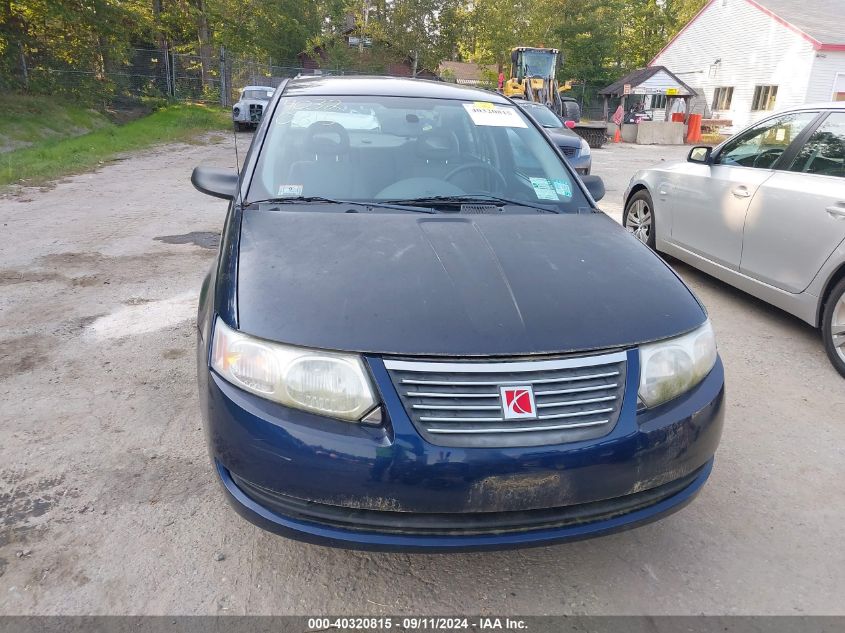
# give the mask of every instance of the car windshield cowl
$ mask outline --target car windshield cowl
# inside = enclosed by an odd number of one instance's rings
[[[468,194],[466,195],[442,196],[433,196],[404,199],[394,199],[383,201],[389,204],[401,204],[422,205],[431,204],[437,206],[466,205],[472,204],[493,205],[503,208],[509,206],[532,209],[544,212],[557,214],[563,211],[539,204],[505,198],[487,194]]]
[[[301,196],[297,197],[285,197],[271,198],[249,201],[243,206],[248,207],[267,205],[271,206],[288,205],[326,204],[362,207],[368,210],[378,208],[417,213],[435,213],[437,212],[427,207],[412,206],[395,203],[388,201],[383,202],[379,201],[366,201],[342,200],[317,196]]]

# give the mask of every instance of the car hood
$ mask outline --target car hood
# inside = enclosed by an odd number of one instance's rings
[[[456,217],[381,213],[340,213],[246,210],[242,219],[237,294],[239,329],[266,339],[302,346],[373,353],[444,356],[527,355],[614,348],[667,337],[694,329],[705,320],[705,312],[692,294],[664,262],[602,213]]]
[[[553,128],[546,130],[552,140],[557,146],[572,147],[581,147],[581,137],[565,128]]]

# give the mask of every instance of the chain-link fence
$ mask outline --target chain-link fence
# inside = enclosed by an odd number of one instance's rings
[[[283,79],[303,75],[393,74],[407,76],[410,69],[398,64],[389,64],[380,72],[372,67],[359,68],[305,59],[279,63],[263,62],[234,55],[222,48],[206,50],[204,54],[184,53],[163,48],[133,49],[124,52],[119,61],[102,60],[96,64],[89,63],[83,68],[52,61],[41,63],[34,59],[23,71],[23,87],[33,93],[61,95],[104,105],[112,105],[147,98],[202,102],[230,107],[237,99],[239,90],[248,85],[265,85],[276,87]],[[597,92],[605,86],[591,83],[573,83],[562,95],[575,99],[581,107],[582,118],[589,120],[604,120],[604,98]],[[611,103],[610,114],[617,105]]]
[[[39,63],[37,59],[25,66],[18,82],[21,88],[31,93],[64,96],[87,102],[109,104],[128,98],[137,99],[145,97],[167,97],[171,91],[169,83],[169,64],[171,56],[164,50],[132,49],[126,52],[125,60],[119,62],[100,59],[97,63],[81,67],[52,60],[46,63]]]
[[[19,87],[31,93],[59,95],[87,102],[107,105],[146,98],[163,98],[172,100],[212,103],[229,106],[237,100],[238,90],[247,85],[269,85],[275,87],[284,79],[303,74],[344,75],[351,74],[374,74],[372,68],[367,70],[323,63],[319,67],[298,60],[279,64],[261,62],[233,55],[222,48],[208,51],[203,55],[180,53],[164,47],[159,49],[133,49],[126,51],[119,62],[115,61],[75,66],[51,60],[43,63],[33,60],[25,66],[16,81]],[[384,72],[375,74],[401,74],[386,67]]]

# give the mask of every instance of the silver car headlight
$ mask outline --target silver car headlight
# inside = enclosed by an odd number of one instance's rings
[[[582,138],[580,142],[581,146],[580,151],[580,155],[583,157],[591,155],[591,149],[588,142]]]
[[[211,366],[221,377],[238,387],[257,395],[291,407],[349,421],[359,421],[378,404],[362,359],[358,354],[347,354],[295,347],[256,338],[230,328],[218,318],[215,325],[212,345]]]
[[[639,350],[640,366],[639,397],[646,406],[652,407],[672,399],[687,391],[701,382],[714,366],[717,358],[717,349],[713,330],[709,320],[696,330],[682,336],[640,346]]]

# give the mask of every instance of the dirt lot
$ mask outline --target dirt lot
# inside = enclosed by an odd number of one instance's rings
[[[229,509],[213,479],[200,428],[193,364],[195,302],[201,279],[212,260],[226,205],[195,193],[187,179],[194,164],[234,165],[230,138],[207,144],[169,146],[131,157],[41,191],[26,190],[0,201],[0,556],[0,614],[431,613],[630,614],[845,613],[845,551],[841,539],[845,513],[845,383],[829,365],[815,331],[791,317],[678,263],[678,269],[710,309],[726,368],[729,393],[725,432],[710,482],[693,505],[661,522],[615,536],[554,547],[497,553],[453,555],[375,554],[334,550],[287,541],[250,526]],[[684,156],[685,148],[622,146],[595,151],[595,173],[607,178],[606,209],[619,218],[622,191],[635,168]]]

